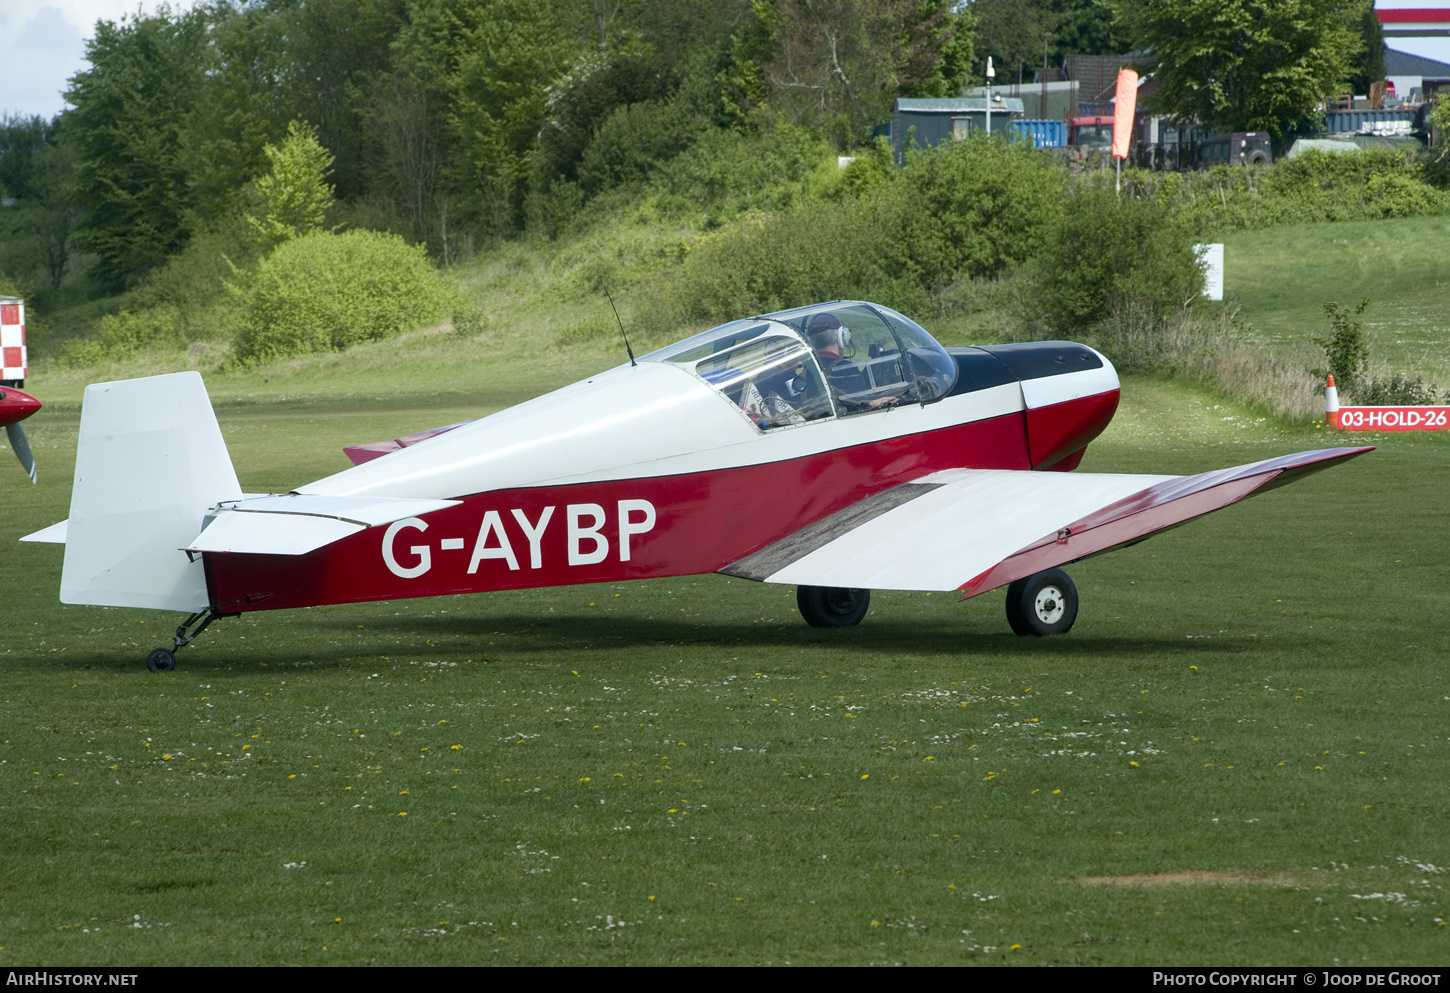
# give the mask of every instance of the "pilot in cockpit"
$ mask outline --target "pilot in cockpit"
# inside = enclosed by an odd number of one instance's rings
[[[856,393],[865,386],[864,377],[859,368],[845,359],[845,352],[850,346],[850,331],[833,314],[822,313],[812,316],[806,326],[807,341],[815,352],[837,403],[856,410],[877,409],[900,402],[897,396],[879,397],[866,401],[854,401],[844,394]]]

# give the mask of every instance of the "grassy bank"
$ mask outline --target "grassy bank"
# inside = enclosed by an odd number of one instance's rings
[[[1351,306],[1367,296],[1372,302],[1364,317],[1372,358],[1391,371],[1417,370],[1442,383],[1450,382],[1450,257],[1445,247],[1450,237],[1450,219],[1437,216],[1389,220],[1282,226],[1224,234],[1226,292],[1237,300],[1256,340],[1272,350],[1314,352],[1309,337],[1328,333],[1323,304],[1332,301]]]

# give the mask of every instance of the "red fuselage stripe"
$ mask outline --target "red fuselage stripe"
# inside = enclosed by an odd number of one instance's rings
[[[211,596],[227,612],[709,573],[875,493],[939,470],[960,467],[1027,470],[1029,466],[1024,414],[1018,413],[779,462],[680,475],[493,491],[463,497],[460,505],[431,513],[418,522],[371,528],[301,557],[206,552]]]

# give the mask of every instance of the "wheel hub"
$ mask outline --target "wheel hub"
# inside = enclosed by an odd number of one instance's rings
[[[1055,586],[1048,585],[1037,592],[1034,604],[1036,615],[1041,622],[1050,625],[1055,623],[1063,617],[1065,610],[1064,598],[1062,592]]]

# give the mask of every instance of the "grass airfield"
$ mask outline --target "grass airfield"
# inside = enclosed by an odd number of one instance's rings
[[[1226,286],[1230,301],[1251,327],[1250,337],[1272,350],[1303,350],[1324,364],[1310,339],[1331,334],[1323,306],[1332,301],[1350,310],[1363,298],[1371,301],[1361,318],[1373,368],[1423,377],[1441,384],[1450,383],[1450,368],[1445,347],[1450,296],[1450,261],[1443,246],[1450,231],[1450,217],[1420,217],[1351,222],[1281,225],[1224,234]]]
[[[1450,546],[1442,509],[1450,443],[1443,435],[1381,437],[1373,454],[1125,550],[1071,567],[1084,601],[1073,633],[1045,641],[1011,636],[998,592],[960,604],[951,596],[878,592],[866,622],[852,631],[813,631],[794,612],[794,590],[714,576],[252,614],[213,625],[168,674],[148,674],[142,660],[181,618],[157,612],[60,606],[60,548],[13,540],[66,516],[78,413],[64,398],[27,423],[42,478],[33,488],[13,464],[0,474],[1,599],[9,619],[1,646],[0,965],[273,964],[1443,964],[1450,960],[1449,695],[1443,573]],[[395,436],[511,403],[518,383],[497,390],[249,401],[218,392],[219,417],[245,489],[282,490],[345,467],[341,445]],[[1086,471],[1191,472],[1345,442],[1319,431],[1292,429],[1182,383],[1128,378],[1120,415],[1084,461]]]

